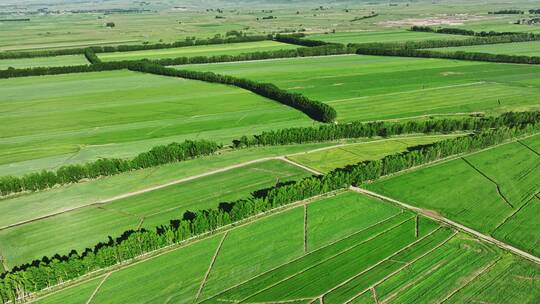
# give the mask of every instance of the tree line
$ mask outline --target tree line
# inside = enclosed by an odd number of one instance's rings
[[[458,51],[435,51],[411,49],[396,49],[374,48],[357,48],[357,54],[368,55],[388,56],[411,57],[431,58],[452,59],[461,60],[480,61],[504,63],[529,64],[540,64],[540,56],[534,56],[510,55]]]
[[[466,39],[454,40],[435,40],[415,41],[399,42],[377,43],[348,44],[349,47],[367,49],[367,48],[376,49],[392,49],[407,50],[435,48],[454,47],[492,44],[511,43],[519,42],[538,41],[540,40],[540,35],[523,33],[524,34],[506,35],[499,35],[483,37],[475,37]]]
[[[274,37],[274,40],[279,42],[298,45],[303,46],[309,47],[313,47],[325,45],[332,44],[327,42],[317,40],[303,39],[301,38],[305,37],[305,34],[301,33],[296,33],[298,34],[281,35],[279,34]]]
[[[414,134],[449,133],[457,131],[482,131],[505,126],[520,127],[540,121],[540,111],[532,112],[505,113],[495,117],[470,117],[455,119],[442,119],[419,121],[391,122],[353,122],[345,124],[329,124],[312,127],[289,128],[273,131],[267,131],[257,135],[243,136],[232,141],[231,146],[236,149],[255,146],[280,145],[330,141],[339,139],[368,138],[377,136],[384,137],[407,134]],[[47,189],[59,185],[79,182],[83,180],[119,174],[125,172],[189,159],[214,153],[219,150],[222,146],[210,141],[186,141],[180,144],[174,143],[163,146],[158,146],[131,159],[104,158],[96,161],[83,164],[64,166],[55,171],[44,170],[40,172],[29,173],[21,177],[9,176],[0,177],[0,197],[25,191],[35,191]]]
[[[457,131],[480,131],[507,126],[520,126],[540,122],[540,111],[533,111],[531,112],[520,112],[516,113],[512,112],[504,113],[499,116],[454,118],[437,119],[418,121],[392,122],[371,122],[367,123],[358,121],[345,124],[331,124],[309,127],[289,128],[262,132],[261,134],[250,136],[245,136],[233,141],[233,147],[238,148],[257,146],[298,144],[358,138],[385,137],[397,135],[421,133],[423,134],[440,133],[449,133]]]
[[[38,76],[53,75],[77,73],[97,72],[102,71],[107,71],[125,69],[129,66],[130,62],[124,61],[117,61],[115,62],[103,62],[95,64],[80,65],[72,66],[50,67],[39,67],[18,69],[10,68],[6,70],[0,70],[0,79],[23,77]]]
[[[86,49],[84,53],[84,55],[87,60],[90,64],[98,64],[102,63],[102,62],[95,53],[92,49]]]
[[[422,32],[428,32],[444,34],[449,34],[471,36],[485,37],[500,36],[512,36],[516,35],[521,36],[536,36],[538,35],[530,33],[512,32],[506,32],[486,31],[476,32],[472,30],[469,30],[457,28],[437,28],[437,29],[427,26],[414,26],[410,28],[411,31]]]
[[[166,66],[176,65],[195,64],[244,61],[284,58],[336,55],[345,54],[354,54],[356,49],[340,44],[328,44],[324,45],[311,47],[300,47],[296,49],[280,50],[243,53],[238,55],[225,55],[203,56],[168,58],[152,60],[153,63]]]
[[[169,224],[159,226],[154,230],[141,229],[136,231],[131,230],[114,239],[110,236],[108,242],[98,244],[92,249],[87,249],[80,254],[74,250],[67,255],[59,254],[16,267],[0,276],[0,302],[4,303],[22,301],[33,293],[69,280],[75,279],[85,274],[131,260],[137,256],[211,232],[226,225],[240,221],[269,210],[322,194],[375,180],[380,177],[451,156],[480,150],[506,141],[516,137],[540,130],[540,123],[510,127],[503,127],[466,136],[449,139],[431,144],[414,147],[405,152],[390,155],[379,160],[367,161],[332,171],[325,175],[308,177],[295,182],[280,184],[274,187],[255,192],[248,197],[231,202],[220,203],[217,208],[185,213],[181,219],[171,220]]]
[[[505,10],[491,11],[487,13],[489,14],[522,14],[526,13],[522,10],[510,9],[503,9]]]
[[[146,61],[140,61],[129,66],[129,70],[159,75],[185,78],[190,79],[236,86],[262,96],[276,101],[299,110],[315,120],[328,123],[334,121],[337,115],[335,109],[326,104],[311,99],[299,93],[291,93],[281,89],[274,85],[269,83],[259,83],[251,80],[225,75],[216,74],[211,72],[203,72],[175,69],[166,67]]]
[[[47,189],[59,185],[74,183],[80,182],[82,180],[114,175],[129,171],[152,167],[174,162],[182,161],[206,155],[212,154],[221,149],[221,146],[214,142],[203,140],[193,141],[187,140],[181,143],[173,143],[166,145],[157,146],[146,152],[141,153],[131,159],[105,158],[83,164],[64,165],[55,171],[44,170],[40,172],[29,173],[21,177],[9,176],[0,177],[0,195],[2,196],[25,191],[34,191]]]

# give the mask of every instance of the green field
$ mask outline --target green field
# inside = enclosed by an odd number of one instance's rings
[[[153,60],[158,59],[182,57],[208,56],[225,55],[236,55],[244,53],[270,51],[299,48],[298,46],[274,41],[261,41],[257,42],[252,42],[210,45],[164,49],[139,51],[121,52],[98,54],[98,57],[104,61],[138,60],[143,59]]]
[[[495,54],[516,55],[523,56],[540,56],[540,41],[533,41],[531,42],[509,43],[485,45],[471,46],[459,47],[441,48],[429,49],[434,51],[451,52],[457,51],[472,52],[486,53]]]
[[[272,186],[278,181],[285,181],[298,179],[309,174],[301,169],[280,161],[268,161],[204,177],[179,184],[103,204],[93,205],[27,223],[16,227],[0,230],[0,249],[10,267],[39,258],[56,254],[68,254],[71,249],[75,249],[79,252],[102,241],[107,241],[107,236],[119,237],[122,232],[140,227],[151,229],[163,224],[168,224],[169,220],[181,218],[185,212],[217,207],[219,203],[231,201],[248,196],[253,191]]]
[[[432,143],[449,138],[449,136],[424,136],[420,137],[413,137],[409,138],[405,137],[397,139],[389,139],[345,145],[338,147],[310,152],[306,152],[290,156],[288,158],[321,172],[328,172],[337,168],[342,168],[346,166],[369,160],[381,159],[385,156],[396,153],[406,151],[408,147]],[[452,137],[458,135],[450,135]]]
[[[282,88],[294,92],[298,92],[331,105],[338,111],[338,121],[394,119],[415,117],[425,115],[479,112],[495,113],[503,111],[533,109],[538,109],[538,95],[540,91],[540,84],[537,80],[540,73],[540,67],[536,66],[501,64],[448,60],[350,55],[317,58],[301,58],[272,60],[257,62],[245,62],[183,66],[180,68],[201,71],[210,71],[238,76],[260,81],[273,83]]]
[[[224,301],[308,303],[323,296],[325,303],[342,303],[353,298],[355,303],[372,303],[371,289],[375,289],[381,300],[393,303],[409,303],[425,299],[435,302],[473,297],[479,301],[494,297],[509,298],[494,288],[482,289],[487,282],[493,282],[501,291],[513,288],[522,292],[538,283],[534,279],[540,271],[540,267],[505,254],[495,247],[478,242],[424,218],[420,217],[418,238],[414,234],[415,220],[414,215],[391,205],[353,193],[346,192],[339,195],[316,201],[308,205],[308,215],[304,218],[304,207],[298,207],[219,234],[64,290],[41,299],[37,303],[79,303],[90,297],[91,289],[96,291],[91,303],[141,303],[173,301],[177,303],[220,303]],[[532,288],[528,294],[521,295],[522,303],[532,303],[540,294],[538,289]],[[304,253],[304,223],[307,219],[307,242],[315,241],[316,245]],[[328,224],[343,218],[342,225],[334,226]],[[104,282],[99,289],[95,289],[100,282]],[[511,281],[499,276],[512,277]]]
[[[156,76],[124,71],[104,72],[0,80],[0,94],[4,97],[0,103],[3,109],[0,118],[3,122],[0,128],[0,164],[14,163],[22,161],[62,155],[82,161],[94,160],[100,157],[128,157],[157,145],[186,139],[207,138],[220,142],[229,143],[231,139],[246,134],[284,127],[308,125],[313,123],[309,118],[300,112],[247,91],[232,87],[182,79]]]
[[[412,41],[433,40],[459,40],[468,38],[466,36],[419,32],[415,32],[402,30],[390,30],[386,31],[369,31],[347,32],[320,34],[316,34],[307,36],[307,39],[319,40],[332,43],[340,43],[344,44],[353,43],[375,43],[398,42]]]
[[[537,205],[538,201],[534,196],[540,189],[540,157],[517,141],[476,154],[375,182],[367,185],[368,189],[419,207],[432,210],[474,229],[494,236],[517,247],[537,255],[540,254],[539,247],[540,237],[536,231],[540,224]],[[540,136],[528,138],[527,142],[539,144]]]
[[[0,70],[11,68],[22,69],[22,68],[45,67],[68,66],[80,65],[84,65],[89,63],[83,55],[64,55],[66,56],[44,57],[31,58],[15,59],[6,59],[0,60]]]

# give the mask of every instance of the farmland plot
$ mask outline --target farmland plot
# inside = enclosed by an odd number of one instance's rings
[[[78,291],[83,292],[95,286],[96,281],[104,281],[93,297],[94,303],[146,303],[171,299],[179,303],[220,303],[224,301],[268,302],[289,301],[293,303],[309,303],[322,297],[325,303],[343,303],[350,299],[354,303],[374,303],[371,291],[375,289],[382,300],[391,303],[403,303],[426,296],[436,302],[470,295],[492,276],[500,273],[500,262],[509,259],[499,249],[470,238],[422,217],[418,225],[419,233],[415,233],[415,216],[396,207],[355,193],[345,192],[332,197],[321,199],[308,204],[308,217],[305,218],[303,206],[274,214],[244,226],[232,229],[116,271],[112,273],[41,299],[38,303],[80,303],[69,296]],[[304,253],[305,232],[303,226],[308,219],[308,240],[319,240],[319,246]],[[517,279],[512,281],[498,280],[499,288],[507,289],[516,284]],[[340,220],[354,225],[334,225],[335,235],[328,234],[330,223]],[[536,265],[528,265],[529,277],[540,270]],[[531,303],[538,292],[532,292],[522,303]],[[511,275],[518,274],[525,275],[522,268],[511,268]],[[525,263],[517,258],[511,257],[513,263]],[[491,295],[501,297],[494,288]],[[353,218],[360,219],[354,224]]]
[[[302,58],[284,59],[255,62],[244,62],[180,66],[180,68],[201,71],[207,71],[238,76],[259,81],[274,83],[281,88],[300,93],[329,104],[337,110],[339,121],[395,119],[434,115],[450,115],[458,113],[482,112],[491,113],[505,112],[515,109],[538,109],[539,105],[537,97],[540,92],[540,82],[530,81],[540,77],[540,67],[534,66],[417,58],[386,57],[353,55],[343,55],[312,58]]]
[[[395,139],[386,139],[377,141],[358,143],[306,153],[290,156],[289,158],[321,172],[328,172],[337,168],[342,168],[346,166],[369,160],[375,160],[394,153],[406,151],[407,148],[419,145],[428,144],[459,135],[451,135],[449,136],[438,136],[406,137]]]
[[[4,70],[10,68],[21,69],[25,68],[44,67],[69,66],[81,65],[90,64],[83,55],[64,55],[66,56],[42,57],[31,58],[11,59],[4,59],[0,60],[0,70]]]
[[[347,32],[323,34],[316,34],[307,36],[307,39],[319,40],[332,43],[340,43],[344,44],[353,43],[375,43],[398,42],[432,40],[457,40],[466,39],[467,37],[463,36],[432,33],[407,31],[401,30],[397,31],[392,30],[388,31],[375,31],[353,32]]]
[[[5,256],[10,267],[56,253],[68,254],[71,249],[80,251],[101,241],[106,242],[108,236],[119,237],[122,232],[140,227],[152,229],[159,225],[168,224],[170,220],[182,218],[184,212],[216,207],[220,203],[246,197],[253,191],[272,186],[278,181],[284,182],[310,175],[301,169],[280,161],[268,161],[193,180],[188,182],[137,195],[103,204],[93,205],[33,221],[14,227],[0,230],[0,250]]]
[[[539,256],[538,246],[539,238],[535,232],[539,224],[537,200],[535,196],[540,189],[540,157],[528,148],[518,142],[513,142],[479,153],[375,182],[366,186],[371,190],[416,206],[433,210],[448,218],[485,233],[489,234]],[[537,135],[526,140],[534,146],[540,140],[540,136]]]
[[[445,48],[441,48],[429,49],[434,51],[449,52],[461,51],[468,52],[488,53],[493,54],[517,55],[522,56],[540,56],[540,41],[533,41],[531,42],[508,43],[498,44],[483,45],[473,46],[453,47]]]
[[[98,57],[104,61],[111,61],[134,60],[147,59],[151,60],[168,58],[185,57],[205,56],[232,55],[236,55],[244,53],[271,51],[299,48],[298,46],[274,41],[260,41],[258,42],[249,42],[225,44],[207,45],[184,47],[164,49],[136,51],[122,52],[106,53],[98,54]]]
[[[163,77],[126,71],[105,72],[5,79],[0,81],[0,94],[4,97],[0,103],[4,110],[0,115],[3,124],[0,128],[0,164],[4,164],[61,155],[65,161],[75,158],[80,162],[94,160],[100,157],[128,157],[157,145],[188,139],[200,139],[205,138],[227,143],[233,138],[266,130],[294,126],[305,126],[313,123],[309,118],[300,112],[247,91],[233,87],[171,77]]]

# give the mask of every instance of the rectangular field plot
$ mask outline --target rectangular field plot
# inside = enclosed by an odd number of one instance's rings
[[[540,224],[540,217],[536,216],[538,212],[537,200],[534,196],[540,189],[540,156],[518,142],[513,142],[479,153],[375,182],[366,186],[371,190],[415,206],[432,210],[440,213],[446,217],[487,234],[491,234],[498,238],[536,255],[540,254],[538,247],[539,238],[533,233]],[[540,135],[528,138],[527,142],[536,142],[540,140]]]
[[[451,35],[432,33],[407,31],[402,30],[398,31],[375,31],[353,32],[334,33],[309,35],[306,39],[319,40],[332,43],[340,43],[344,44],[353,43],[376,43],[399,42],[413,41],[432,40],[458,40],[465,39],[468,37],[457,35]]]
[[[277,182],[298,179],[309,174],[301,169],[280,161],[269,161],[193,180],[187,182],[104,204],[94,205],[26,223],[22,225],[0,230],[0,250],[6,258],[8,265],[12,267],[39,258],[56,254],[68,254],[71,249],[80,251],[101,241],[106,242],[109,236],[118,237],[126,230],[142,227],[153,230],[157,225],[168,224],[170,220],[181,218],[186,210],[195,211],[208,208],[216,208],[219,203],[231,201],[248,196],[253,191],[272,186]]]
[[[349,144],[334,148],[321,150],[308,153],[299,154],[287,157],[293,160],[321,172],[328,172],[337,168],[342,168],[348,165],[355,164],[363,161],[380,159],[388,155],[400,152],[406,151],[408,147],[432,143],[459,135],[451,135],[449,136],[437,136],[407,137],[392,139],[379,140],[371,142],[366,142]]]
[[[517,55],[522,56],[540,56],[540,41],[533,41],[531,42],[508,43],[498,44],[483,45],[473,46],[453,47],[445,48],[441,48],[429,49],[434,51],[449,52],[461,51],[468,52],[488,53],[493,54]]]
[[[309,203],[307,219],[303,206],[269,216],[248,224],[196,242],[114,272],[107,277],[102,276],[88,283],[65,289],[37,303],[54,303],[55,298],[64,303],[79,303],[71,299],[82,299],[95,284],[96,280],[104,282],[95,294],[92,303],[142,303],[172,301],[176,303],[216,303],[231,302],[254,303],[266,302],[311,303],[323,299],[324,303],[374,303],[372,289],[383,303],[410,303],[424,298],[434,302],[464,298],[475,294],[477,299],[488,298],[478,296],[476,292],[494,277],[504,272],[511,280],[496,279],[497,288],[486,293],[491,297],[502,297],[497,290],[506,290],[523,281],[521,288],[533,287],[540,267],[503,254],[500,250],[423,218],[416,224],[415,215],[383,202],[352,193],[347,192],[325,198]],[[304,253],[306,220],[309,235],[319,234],[321,246]],[[329,227],[341,220],[345,223],[333,226],[336,235],[330,235],[324,226]],[[538,292],[533,292],[520,303],[532,303]],[[419,234],[415,234],[415,226],[419,227]]]
[[[208,45],[152,50],[121,52],[108,53],[98,54],[98,57],[104,61],[112,61],[133,60],[148,59],[153,60],[157,59],[183,57],[207,56],[226,55],[236,55],[244,53],[281,50],[286,49],[293,49],[298,48],[298,46],[274,41],[261,41],[257,42],[251,42],[224,44]]]
[[[11,59],[4,59],[0,60],[0,70],[11,68],[21,69],[23,68],[46,67],[65,66],[84,65],[89,63],[83,55],[64,55],[66,56],[42,57],[33,58]]]
[[[231,139],[246,134],[286,127],[311,125],[312,121],[303,113],[247,91],[233,87],[171,77],[163,77],[126,71],[105,72],[5,79],[0,81],[0,93],[3,97],[0,105],[3,109],[0,118],[3,122],[0,128],[0,164],[62,155],[66,159],[77,158],[81,161],[93,160],[100,157],[127,157],[157,145],[186,139],[205,138],[229,143]]]
[[[294,92],[302,93],[312,98],[329,104],[338,111],[338,121],[394,119],[433,115],[449,115],[459,113],[482,112],[493,113],[504,112],[516,109],[536,109],[540,106],[537,97],[540,92],[540,83],[530,81],[540,77],[540,67],[534,66],[473,62],[449,60],[350,55],[310,58],[301,58],[248,62],[181,66],[180,68],[201,71],[211,71],[275,84],[279,87]]]

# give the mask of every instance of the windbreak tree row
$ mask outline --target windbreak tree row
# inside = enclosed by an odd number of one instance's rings
[[[315,120],[326,123],[334,121],[337,115],[335,109],[328,105],[318,101],[313,100],[299,93],[291,93],[281,89],[274,85],[269,83],[260,83],[247,79],[224,75],[217,74],[210,72],[203,72],[184,70],[180,70],[166,67],[148,62],[141,61],[134,64],[130,65],[129,70],[159,75],[177,77],[214,83],[236,86],[262,96],[276,101],[299,110]]]
[[[395,49],[381,48],[359,47],[356,50],[357,54],[366,55],[391,56],[406,57],[432,58],[449,59],[492,62],[503,63],[530,64],[540,64],[540,56],[530,56],[514,55],[496,54],[472,52],[456,51],[450,52],[410,49]]]
[[[289,128],[272,131],[266,131],[254,136],[243,136],[239,139],[233,141],[233,145],[238,148],[256,146],[296,144],[337,140],[341,139],[364,138],[368,138],[377,136],[384,137],[406,134],[423,133],[423,134],[438,133],[448,133],[458,131],[479,131],[506,126],[518,127],[533,123],[540,122],[540,111],[534,111],[532,112],[520,112],[516,113],[512,112],[504,113],[499,116],[454,118],[437,119],[418,121],[392,122],[353,122],[345,124],[329,124],[311,127]]]
[[[188,140],[181,143],[173,143],[161,146],[157,146],[146,152],[141,153],[131,159],[105,158],[83,164],[66,165],[61,167],[55,171],[44,170],[40,172],[32,173],[27,174],[21,177],[9,176],[0,177],[0,195],[4,196],[15,193],[26,191],[34,191],[46,189],[59,185],[79,182],[85,179],[92,179],[104,176],[110,176],[133,170],[152,167],[169,163],[187,160],[205,155],[213,154],[222,147],[214,142],[204,140],[192,141]]]
[[[506,113],[496,117],[472,117],[457,119],[443,119],[420,121],[394,122],[374,122],[370,123],[356,122],[345,124],[328,124],[315,127],[290,128],[274,131],[264,132],[258,135],[243,136],[231,143],[234,148],[241,148],[255,146],[280,145],[330,141],[339,139],[364,138],[379,136],[384,137],[396,135],[420,133],[447,133],[457,131],[482,131],[504,126],[509,127],[521,127],[540,122],[540,111],[532,112]],[[103,176],[109,176],[118,174],[128,171],[151,167],[211,154],[219,150],[222,146],[210,141],[186,141],[180,144],[174,143],[164,146],[158,146],[131,159],[104,158],[93,162],[77,165],[64,166],[54,171],[44,170],[40,172],[30,173],[21,177],[9,176],[0,177],[0,196],[4,196],[25,191],[35,191],[47,189],[58,185],[74,183]]]
[[[459,40],[436,40],[414,41],[398,42],[376,43],[371,43],[349,44],[349,47],[352,47],[366,49],[368,48],[373,49],[386,49],[409,50],[434,48],[455,47],[493,44],[510,43],[536,41],[540,41],[540,35],[530,34],[519,34],[505,35],[498,35],[483,37],[476,37]]]
[[[0,276],[0,303],[13,303],[24,300],[34,293],[76,278],[88,273],[128,261],[143,254],[171,245],[176,244],[196,236],[213,231],[228,224],[240,221],[269,210],[322,194],[375,180],[386,175],[455,155],[477,151],[494,145],[503,143],[515,137],[540,131],[539,123],[510,128],[504,127],[497,129],[462,137],[454,138],[428,145],[419,146],[402,153],[391,155],[379,160],[362,162],[345,168],[335,170],[325,175],[308,177],[295,182],[280,185],[259,191],[246,198],[227,203],[221,203],[218,208],[186,213],[183,218],[158,227],[152,231],[144,229],[126,232],[117,239],[109,238],[109,242],[96,245],[93,250],[89,249],[80,254],[74,250],[67,256],[57,255],[14,268]]]
[[[471,36],[485,37],[498,36],[503,36],[516,35],[533,37],[536,36],[540,36],[535,34],[530,33],[512,32],[506,32],[486,31],[476,32],[472,30],[469,30],[457,28],[435,28],[427,26],[414,26],[409,30],[419,32],[427,32],[445,34],[449,34]]]
[[[355,54],[355,48],[350,47],[340,44],[330,44],[311,47],[302,47],[295,49],[257,52],[245,53],[237,55],[225,55],[203,56],[168,58],[151,61],[154,63],[167,66],[175,65],[196,64],[243,61],[285,58],[305,57],[314,56],[322,56],[346,54]]]

